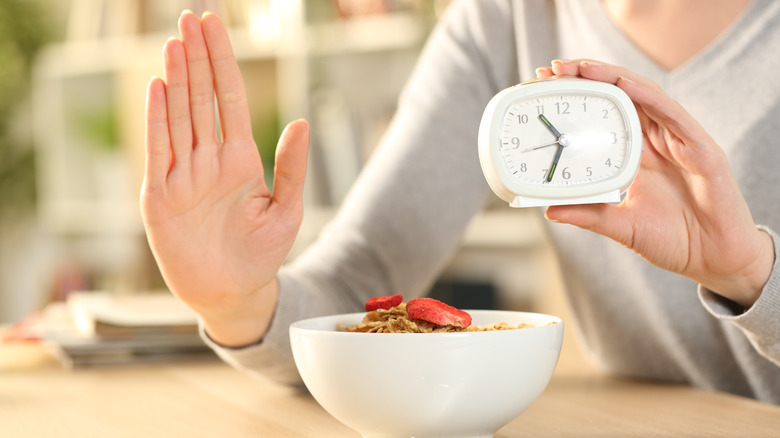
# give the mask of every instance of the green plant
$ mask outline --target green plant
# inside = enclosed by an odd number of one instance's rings
[[[252,126],[253,136],[255,141],[263,163],[265,181],[269,188],[273,189],[273,174],[275,162],[275,153],[278,140],[282,132],[280,125],[280,116],[277,109],[273,109],[262,117],[254,117]]]
[[[35,160],[30,138],[13,129],[18,117],[19,105],[29,101],[30,89],[30,74],[34,57],[38,50],[50,37],[46,23],[44,6],[39,2],[27,0],[0,0],[0,75],[0,217],[30,208],[34,205],[35,183]]]

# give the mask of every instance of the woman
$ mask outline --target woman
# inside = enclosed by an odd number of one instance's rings
[[[165,79],[152,78],[147,95],[147,164],[141,206],[152,249],[169,288],[200,315],[207,340],[224,359],[238,367],[289,382],[297,381],[286,330],[293,320],[321,314],[358,311],[368,297],[403,292],[407,299],[424,294],[455,249],[464,228],[491,195],[477,158],[476,132],[485,103],[500,89],[537,76],[575,75],[616,84],[634,100],[642,121],[645,143],[640,174],[622,204],[555,207],[547,209],[549,239],[557,250],[582,346],[600,367],[617,374],[691,384],[780,404],[780,270],[775,263],[780,215],[778,196],[780,149],[775,147],[780,84],[773,78],[779,59],[765,55],[780,45],[780,5],[770,0],[558,1],[464,0],[453,3],[435,30],[402,97],[393,123],[332,224],[317,242],[293,264],[281,267],[301,222],[308,129],[305,121],[292,122],[280,138],[273,194],[264,186],[261,165],[252,140],[243,83],[219,17],[184,12],[180,20],[181,39],[170,39],[164,47]],[[217,92],[224,142],[215,140],[213,93]]]

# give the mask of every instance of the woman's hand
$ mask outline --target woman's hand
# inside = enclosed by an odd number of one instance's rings
[[[273,194],[265,185],[261,160],[252,136],[249,112],[242,78],[224,26],[218,16],[206,13],[202,19],[186,10],[179,20],[181,39],[170,39],[164,46],[165,81],[154,77],[148,85],[146,116],[146,166],[141,198],[141,210],[150,245],[166,282],[174,294],[191,307],[202,317],[207,331],[214,340],[228,346],[245,345],[259,340],[267,329],[274,310],[278,292],[275,276],[291,248],[302,219],[302,194],[308,145],[308,124],[304,121],[296,121],[287,126],[278,143]],[[222,141],[218,140],[215,119],[215,94],[219,109]]]
[[[642,124],[644,144],[641,168],[624,201],[618,205],[600,204],[550,207],[545,215],[552,221],[567,223],[607,236],[633,250],[650,262],[664,269],[687,276],[713,291],[747,308],[756,301],[770,275],[774,261],[774,247],[769,235],[757,229],[747,205],[731,172],[725,154],[701,126],[675,101],[670,98],[655,83],[626,69],[586,60],[555,60],[550,67],[543,67],[537,70],[538,77],[575,76],[611,83],[625,91],[635,104]]]

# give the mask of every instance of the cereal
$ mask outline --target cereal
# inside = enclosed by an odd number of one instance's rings
[[[439,324],[421,319],[411,318],[407,312],[407,303],[402,303],[389,308],[379,308],[367,312],[362,321],[356,325],[350,326],[339,324],[339,328],[345,331],[373,333],[437,333],[475,331],[490,331],[507,330],[533,327],[533,325],[522,323],[518,325],[513,325],[503,322],[479,326],[468,325],[471,321],[471,317],[467,313],[457,309],[454,310],[468,315],[468,324],[464,324],[463,320],[458,318],[449,321],[455,321],[455,324]],[[451,307],[438,301],[442,305],[433,303],[438,310],[442,306]],[[382,303],[386,300],[378,300]],[[411,299],[410,303],[416,301]]]

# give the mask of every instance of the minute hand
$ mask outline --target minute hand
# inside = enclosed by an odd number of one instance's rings
[[[546,182],[551,182],[554,173],[556,169],[562,153],[563,148],[567,145],[564,138],[563,139],[563,134],[560,133],[542,113],[538,117],[539,119],[555,137],[558,144],[554,158],[546,177]]]

